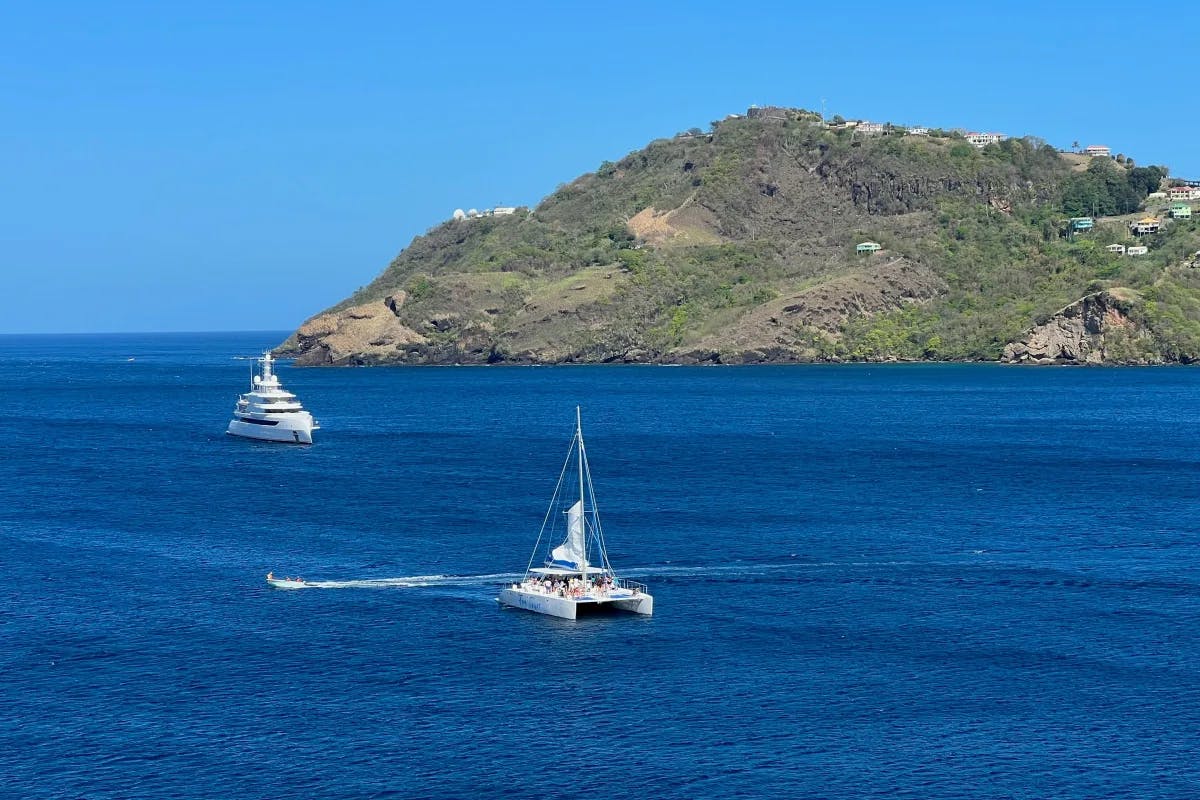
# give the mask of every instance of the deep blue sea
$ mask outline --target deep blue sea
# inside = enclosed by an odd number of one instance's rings
[[[300,369],[283,364],[279,375],[323,424],[312,447],[257,443],[223,435],[253,355],[285,334],[0,337],[0,796],[86,798],[759,798],[1187,798],[1200,796],[1200,429],[1200,369],[1023,368],[978,365]],[[525,568],[570,441],[578,403],[613,566],[651,585],[656,614],[565,621],[498,607],[497,587]],[[267,570],[342,586],[292,591],[267,588]]]

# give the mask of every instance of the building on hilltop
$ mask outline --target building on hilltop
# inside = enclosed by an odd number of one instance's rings
[[[883,135],[886,131],[886,127],[883,123],[879,123],[863,120],[858,123],[856,130],[867,135]]]
[[[519,207],[505,207],[499,206],[493,209],[487,209],[482,211],[472,208],[465,212],[461,209],[456,209],[451,217],[455,220],[472,219],[494,216],[503,216],[515,214]]]
[[[1184,185],[1172,186],[1168,191],[1169,198],[1174,201],[1200,199],[1200,187]]]
[[[1128,256],[1140,256],[1148,254],[1148,246],[1130,246],[1126,248],[1125,254]]]
[[[1192,214],[1192,208],[1189,204],[1181,202],[1175,202],[1170,207],[1170,216],[1174,219],[1182,219],[1191,218]]]
[[[1106,247],[1106,251],[1116,254],[1126,254],[1126,246],[1121,244],[1114,243]]]
[[[930,134],[928,127],[918,126],[907,128],[907,134],[919,136],[927,136]]]
[[[751,118],[786,120],[788,109],[782,107],[772,106],[761,107],[756,105],[751,105],[747,110],[746,117]]]
[[[879,243],[870,241],[869,241],[856,244],[856,254],[871,254],[879,251],[883,248]]]
[[[1087,155],[1094,157],[1111,157],[1111,151],[1109,147],[1104,145],[1088,145],[1083,152]]]
[[[1078,217],[1070,219],[1070,226],[1073,231],[1080,231],[1091,230],[1094,226],[1094,219],[1091,217]]]
[[[1005,134],[999,133],[990,133],[970,132],[965,135],[966,140],[971,144],[978,148],[982,148],[990,144],[998,143],[1008,138]]]

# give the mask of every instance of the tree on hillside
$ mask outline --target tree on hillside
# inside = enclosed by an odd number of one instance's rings
[[[1094,176],[1085,174],[1075,176],[1065,185],[1063,193],[1062,206],[1065,213],[1073,217],[1094,215],[1100,213],[1100,208],[1104,201],[1102,197],[1102,185]]]
[[[1094,159],[1087,172],[1097,175],[1103,182],[1105,191],[1109,199],[1107,206],[1106,214],[1119,214],[1128,213],[1136,210],[1144,196],[1137,194],[1128,183],[1127,174],[1108,159]]]
[[[1164,167],[1152,166],[1150,167],[1137,167],[1130,170],[1127,176],[1127,181],[1132,188],[1139,193],[1142,198],[1152,192],[1157,191],[1161,183],[1162,178],[1166,177],[1168,170]]]
[[[1132,169],[1126,172],[1107,159],[1093,159],[1086,172],[1072,176],[1064,185],[1062,205],[1065,212],[1072,216],[1125,214],[1136,210],[1149,192],[1155,190],[1164,174],[1156,167]]]

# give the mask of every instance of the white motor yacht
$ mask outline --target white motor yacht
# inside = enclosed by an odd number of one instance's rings
[[[235,407],[234,416],[227,429],[228,434],[261,440],[292,443],[312,444],[312,431],[319,429],[318,423],[309,412],[304,409],[294,394],[283,389],[273,370],[274,360],[268,350],[257,362],[262,366],[259,374],[252,374],[250,391],[240,396]]]
[[[559,515],[564,518],[565,538],[548,552],[543,567],[528,567],[522,580],[503,589],[497,599],[501,604],[570,620],[587,613],[613,609],[645,615],[653,614],[653,598],[642,584],[618,577],[609,563],[591,481],[582,434],[579,408],[575,435],[530,562],[535,560],[544,537],[552,544],[556,539],[553,532]],[[577,459],[579,499],[568,497],[564,487],[573,454]],[[554,514],[556,507],[562,515]]]

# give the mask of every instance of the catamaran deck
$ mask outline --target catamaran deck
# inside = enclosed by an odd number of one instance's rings
[[[653,612],[653,597],[644,591],[640,584],[623,581],[624,586],[614,586],[608,589],[571,590],[565,586],[554,590],[540,581],[530,580],[519,584],[515,583],[502,590],[498,599],[502,604],[574,621],[579,615],[604,610],[609,608],[650,616]]]

